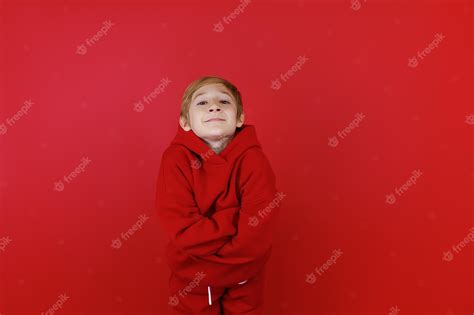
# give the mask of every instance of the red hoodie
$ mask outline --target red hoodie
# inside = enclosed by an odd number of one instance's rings
[[[166,249],[168,263],[172,272],[180,278],[191,280],[195,278],[197,272],[205,273],[201,283],[205,285],[229,287],[255,276],[268,260],[271,252],[272,235],[282,196],[275,187],[275,176],[257,138],[254,125],[244,125],[237,129],[233,138],[220,154],[216,154],[208,145],[192,131],[185,132],[178,124],[178,130],[175,138],[163,153],[158,178],[156,203],[160,222],[170,240]]]

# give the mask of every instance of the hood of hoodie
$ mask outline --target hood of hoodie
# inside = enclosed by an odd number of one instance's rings
[[[236,129],[234,136],[224,149],[218,154],[213,151],[206,143],[206,142],[195,134],[192,130],[188,131],[183,130],[179,124],[178,125],[177,132],[175,137],[171,143],[171,145],[182,145],[202,158],[206,156],[206,163],[219,164],[234,160],[240,155],[252,147],[257,147],[261,148],[261,145],[257,137],[254,125],[247,124],[243,124],[242,127]]]

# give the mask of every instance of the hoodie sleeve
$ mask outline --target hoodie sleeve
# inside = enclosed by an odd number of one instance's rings
[[[237,265],[250,263],[260,260],[271,247],[272,241],[272,236],[274,229],[282,195],[278,193],[275,184],[275,176],[268,160],[262,151],[257,150],[250,153],[247,157],[247,161],[243,161],[241,173],[242,177],[241,194],[242,192],[241,207],[239,212],[238,227],[238,232],[234,237],[215,253],[216,254],[198,258],[208,261],[220,263],[229,265],[229,268],[235,268]]]
[[[158,215],[162,225],[171,242],[189,255],[198,256],[203,256],[213,254],[220,248],[230,240],[232,235],[236,233],[238,207],[224,209],[216,212],[210,217],[201,215],[194,199],[192,188],[187,178],[191,178],[190,169],[180,164],[188,162],[179,163],[179,157],[174,154],[171,155],[165,151],[162,157],[158,178],[156,204],[158,211]]]

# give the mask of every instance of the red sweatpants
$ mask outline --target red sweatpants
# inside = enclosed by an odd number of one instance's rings
[[[185,281],[177,277],[172,273],[169,280],[169,287],[170,293],[169,304],[172,308],[172,314],[198,314],[221,315],[235,315],[239,314],[254,315],[263,315],[263,303],[265,272],[265,268],[262,269],[257,276],[242,284],[237,284],[231,287],[219,287],[199,285],[191,287],[189,281]]]

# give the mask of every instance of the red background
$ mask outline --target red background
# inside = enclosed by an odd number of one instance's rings
[[[466,238],[473,223],[473,126],[464,120],[473,113],[473,1],[361,1],[359,10],[348,1],[253,1],[219,33],[212,26],[238,8],[239,1],[4,1],[0,2],[1,65],[0,125],[16,114],[27,99],[34,105],[0,137],[0,237],[12,239],[0,254],[0,314],[5,315],[45,313],[63,293],[70,297],[55,314],[164,314],[168,308],[167,281],[170,273],[163,255],[166,240],[155,214],[155,187],[161,155],[176,132],[181,97],[186,85],[206,74],[222,76],[235,84],[242,92],[247,122],[253,125],[276,174],[278,189],[286,194],[271,259],[266,294],[266,314],[387,314],[396,306],[404,314],[470,314],[474,312],[473,242],[468,242],[452,261],[442,260],[443,253]],[[134,225],[141,213],[150,218],[120,249],[111,248],[111,241]],[[344,254],[312,285],[304,277],[329,259],[333,250],[340,248]],[[76,47],[98,32],[107,19],[115,25],[83,55],[76,53]],[[54,183],[72,172],[86,156],[92,162],[61,192],[53,190]],[[413,171],[420,169],[422,177],[390,206],[384,197],[407,182]],[[142,112],[134,110],[134,103],[152,92],[164,77],[172,81]],[[290,69],[301,55],[309,60],[277,90],[270,88],[271,81]],[[438,32],[446,38],[413,69],[407,61],[430,44]],[[348,126],[358,112],[366,116],[335,148],[327,140]]]

